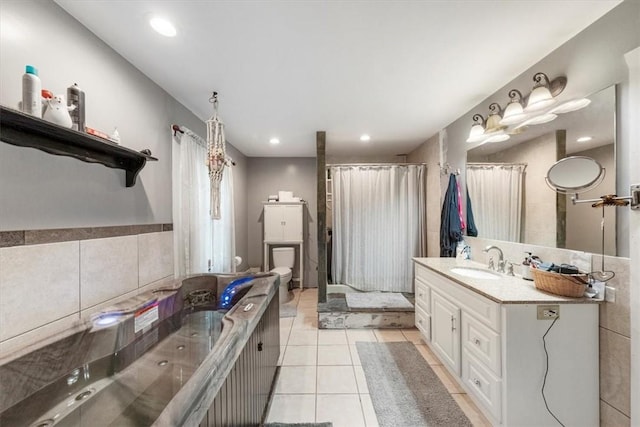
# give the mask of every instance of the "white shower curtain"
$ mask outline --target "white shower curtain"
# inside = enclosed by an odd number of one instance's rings
[[[512,164],[468,163],[467,168],[466,183],[469,196],[479,237],[516,242],[521,242],[523,198],[525,164]]]
[[[210,183],[206,164],[207,152],[206,141],[182,126],[184,133],[174,135],[172,141],[172,174],[174,241],[174,268],[176,277],[203,272],[235,272],[235,236],[233,202],[232,168],[225,169],[221,186],[221,220],[212,220],[210,213]]]
[[[331,167],[333,202],[333,234],[332,275],[334,282],[347,284],[361,290],[376,291],[413,292],[412,256],[424,256],[426,247],[425,240],[425,186],[426,168],[422,165],[375,165],[371,166],[339,166]]]

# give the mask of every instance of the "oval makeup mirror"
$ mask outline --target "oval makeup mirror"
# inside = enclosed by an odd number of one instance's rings
[[[595,160],[589,157],[579,156],[573,156],[564,158],[558,161],[549,169],[545,178],[548,185],[554,190],[564,194],[571,193],[578,194],[589,190],[600,184],[604,178],[605,174],[605,169]]]

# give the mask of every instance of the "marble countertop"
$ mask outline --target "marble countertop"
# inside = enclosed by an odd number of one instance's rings
[[[533,281],[525,280],[518,276],[501,275],[500,279],[487,279],[471,278],[454,273],[450,270],[455,267],[463,267],[487,270],[486,265],[474,261],[451,258],[438,258],[434,257],[424,258],[413,257],[415,262],[453,281],[470,290],[501,304],[528,304],[551,303],[563,304],[570,303],[599,303],[603,301],[585,297],[579,298],[564,297],[552,294],[536,289]]]

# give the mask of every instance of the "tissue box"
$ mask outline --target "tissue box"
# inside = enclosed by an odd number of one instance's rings
[[[278,194],[279,201],[282,202],[293,201],[293,192],[291,191],[279,191]]]

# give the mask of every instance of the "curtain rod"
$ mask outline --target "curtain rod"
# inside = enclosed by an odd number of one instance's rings
[[[325,168],[345,166],[347,167],[352,166],[408,166],[412,165],[423,166],[427,166],[427,163],[346,163],[344,164],[326,164]]]
[[[480,162],[471,162],[466,164],[468,165],[466,166],[476,166],[474,165],[481,166],[528,166],[528,164],[526,163],[500,163]]]
[[[186,131],[176,124],[173,124],[171,127],[175,137],[176,133],[184,134],[187,134],[196,140],[196,142],[202,145],[206,148],[208,145],[207,141],[205,140],[201,137],[188,129],[186,129]],[[229,157],[227,157],[230,161],[233,166],[236,166],[236,162],[234,161]]]

